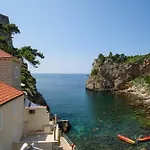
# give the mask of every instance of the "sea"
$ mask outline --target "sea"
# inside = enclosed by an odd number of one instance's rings
[[[109,92],[95,92],[89,91],[85,89],[86,81],[88,78],[87,74],[33,74],[37,81],[37,87],[44,97],[50,108],[51,114],[57,114],[60,118],[69,120],[72,126],[67,136],[75,143],[79,150],[140,150],[144,148],[150,149],[150,142],[138,143],[135,145],[131,145],[122,141],[117,138],[117,135],[120,134],[135,140],[141,135],[144,136],[150,136],[150,124],[147,123],[147,117],[144,110],[130,105],[130,99],[122,96],[118,96],[113,94]]]

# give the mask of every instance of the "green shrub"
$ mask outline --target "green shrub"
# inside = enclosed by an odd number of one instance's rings
[[[98,60],[100,65],[103,65],[105,60],[105,56],[104,55],[100,53],[98,56]]]
[[[101,59],[98,60],[100,66],[102,66],[103,65],[105,60]]]
[[[127,58],[126,62],[128,63],[132,63],[131,64],[138,62],[136,63],[140,63],[145,59],[145,55],[134,55],[136,56],[131,56],[127,57]]]
[[[114,57],[113,56],[112,52],[110,52],[108,56],[110,58]]]
[[[144,75],[146,76],[141,76],[134,79],[132,82],[134,85],[139,85],[140,84],[144,86],[144,85],[149,84],[150,86],[150,75]]]
[[[97,75],[98,71],[97,69],[92,69],[91,73],[92,77],[93,75]]]
[[[149,53],[145,55],[140,55],[130,56],[126,56],[123,54],[117,54],[113,55],[111,51],[107,57],[106,57],[102,54],[100,53],[98,56],[98,60],[100,65],[103,65],[106,59],[107,60],[108,58],[113,60],[113,62],[118,63],[126,63],[131,64],[138,63],[142,63],[144,59],[149,58],[150,58],[150,53]]]
[[[150,75],[146,75],[145,77],[144,75],[144,80],[146,83],[150,85]]]
[[[112,55],[112,60],[117,63],[122,63],[126,61],[127,59],[127,57],[123,54],[117,54],[113,56]]]
[[[98,56],[98,59],[103,59],[104,57],[104,55],[100,53]]]

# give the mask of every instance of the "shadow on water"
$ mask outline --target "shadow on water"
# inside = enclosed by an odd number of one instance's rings
[[[91,149],[96,150],[102,149],[103,150],[114,150],[118,149],[123,150],[131,149],[134,150],[141,149],[141,147],[145,147],[148,146],[149,142],[144,144],[138,144],[138,146],[133,146],[126,143],[122,142],[117,139],[117,134],[121,134],[131,138],[135,140],[138,136],[142,134],[142,135],[150,133],[150,132],[145,130],[137,119],[137,116],[140,115],[141,111],[136,108],[132,108],[128,103],[128,100],[112,94],[112,93],[107,92],[97,93],[89,91],[85,91],[86,99],[88,104],[87,106],[90,113],[84,112],[87,113],[83,118],[79,116],[76,120],[75,126],[69,134],[70,137],[79,145],[81,150],[82,149],[91,150]]]

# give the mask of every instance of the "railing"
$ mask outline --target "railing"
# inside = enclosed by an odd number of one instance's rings
[[[74,144],[64,132],[63,134],[62,134],[66,141],[71,145],[73,145]],[[74,150],[78,150],[77,146],[76,148],[75,146]]]

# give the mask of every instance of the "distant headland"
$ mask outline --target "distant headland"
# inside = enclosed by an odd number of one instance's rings
[[[103,54],[99,54],[98,58],[94,60],[92,69],[91,73],[86,83],[86,89],[99,92],[104,91],[110,91],[127,95],[133,95],[139,98],[134,99],[133,103],[146,106],[148,108],[150,108],[150,54],[130,56],[126,56],[123,54],[116,54],[114,55],[110,52],[108,56],[104,56]]]

